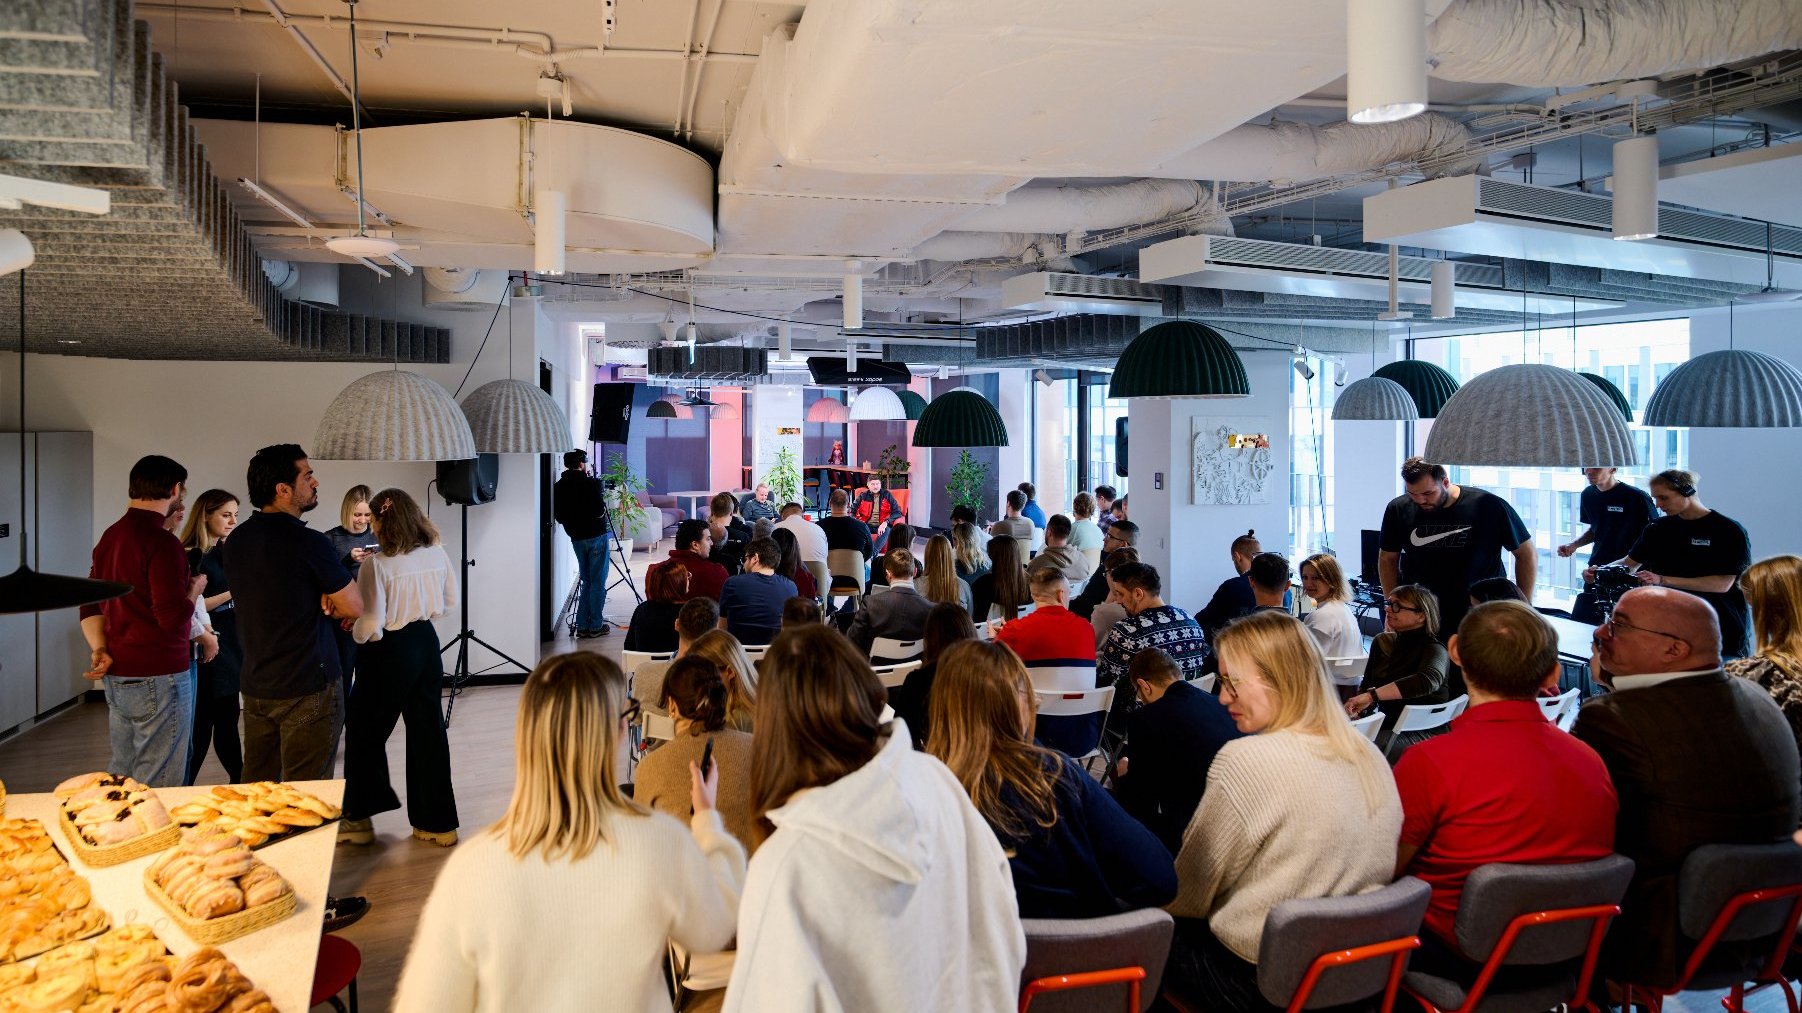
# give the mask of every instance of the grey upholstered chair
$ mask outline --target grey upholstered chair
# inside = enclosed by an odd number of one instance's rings
[[[1045,977],[1130,967],[1142,967],[1146,976],[1141,984],[1140,1011],[1147,1010],[1158,993],[1174,930],[1173,917],[1160,909],[1153,908],[1089,919],[1022,919],[1028,947],[1021,985]],[[1124,1008],[1128,992],[1123,983],[1065,992],[1050,992],[1034,997],[1030,1006],[1032,1013],[1087,1013]]]
[[[1415,877],[1403,877],[1388,886],[1369,893],[1345,897],[1290,900],[1274,906],[1266,918],[1259,950],[1258,987],[1267,1002],[1293,1010],[1347,1004],[1384,993],[1382,1013],[1388,1013],[1393,1006],[1394,988],[1410,951],[1419,945],[1417,934],[1431,895],[1428,885]],[[1376,948],[1351,960],[1342,960],[1334,955],[1367,947]],[[1311,982],[1310,971],[1318,961],[1324,965]]]

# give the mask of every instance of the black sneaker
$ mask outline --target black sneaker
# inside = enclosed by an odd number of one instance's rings
[[[327,896],[324,910],[323,931],[327,933],[336,932],[358,921],[367,914],[371,906],[369,901],[362,896],[334,897]]]
[[[608,636],[612,631],[610,625],[604,623],[598,628],[578,631],[577,636],[578,639],[594,639]]]

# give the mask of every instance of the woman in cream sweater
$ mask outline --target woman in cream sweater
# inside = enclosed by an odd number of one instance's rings
[[[686,822],[692,817],[690,762],[698,763],[711,742],[713,762],[718,766],[720,787],[716,806],[728,831],[749,849],[752,844],[750,813],[750,771],[752,736],[728,726],[728,692],[717,665],[692,653],[671,663],[661,685],[659,703],[674,720],[675,738],[650,751],[637,767],[634,799]]]
[[[446,862],[422,914],[392,1008],[403,1013],[626,1010],[642,1013],[671,1010],[663,973],[667,940],[694,951],[719,951],[731,941],[746,863],[744,850],[724,828],[714,807],[718,769],[705,780],[691,767],[693,817],[688,827],[625,798],[614,781],[615,759],[637,710],[619,666],[598,654],[579,652],[548,657],[532,671],[521,694],[516,729],[516,782],[509,808],[497,825],[465,842]]]
[[[1314,639],[1300,622],[1280,612],[1259,612],[1230,624],[1216,637],[1222,700],[1244,737],[1223,745],[1210,767],[1202,800],[1186,831],[1176,865],[1180,890],[1168,908],[1178,921],[1166,977],[1179,994],[1206,998],[1210,1010],[1267,1010],[1256,984],[1260,939],[1269,909],[1286,899],[1352,896],[1392,882],[1402,812],[1388,765],[1373,744],[1351,727],[1328,677]]]

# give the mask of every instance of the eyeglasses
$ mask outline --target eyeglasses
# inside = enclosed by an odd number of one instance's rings
[[[1229,675],[1224,670],[1220,670],[1217,674],[1219,682],[1223,690],[1232,692],[1236,696],[1240,696],[1240,682],[1236,679]]]
[[[1392,600],[1385,603],[1385,610],[1392,612],[1401,612],[1424,613],[1424,609],[1416,607],[1407,606]]]
[[[1666,637],[1684,643],[1689,643],[1684,637],[1671,633],[1638,626],[1623,620],[1618,612],[1614,612],[1604,625],[1609,631],[1611,635],[1616,635],[1623,630],[1644,632]]]
[[[637,723],[642,713],[642,705],[636,698],[628,697],[628,707],[621,713],[622,721],[629,726]]]

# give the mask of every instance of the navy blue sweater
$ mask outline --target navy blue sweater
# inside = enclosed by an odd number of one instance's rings
[[[1127,742],[1122,755],[1128,762],[1127,774],[1116,781],[1115,796],[1125,810],[1151,830],[1173,854],[1180,851],[1182,838],[1203,794],[1211,762],[1222,745],[1241,735],[1225,707],[1214,697],[1189,683],[1176,681],[1157,701],[1137,708],[1128,718]]]

